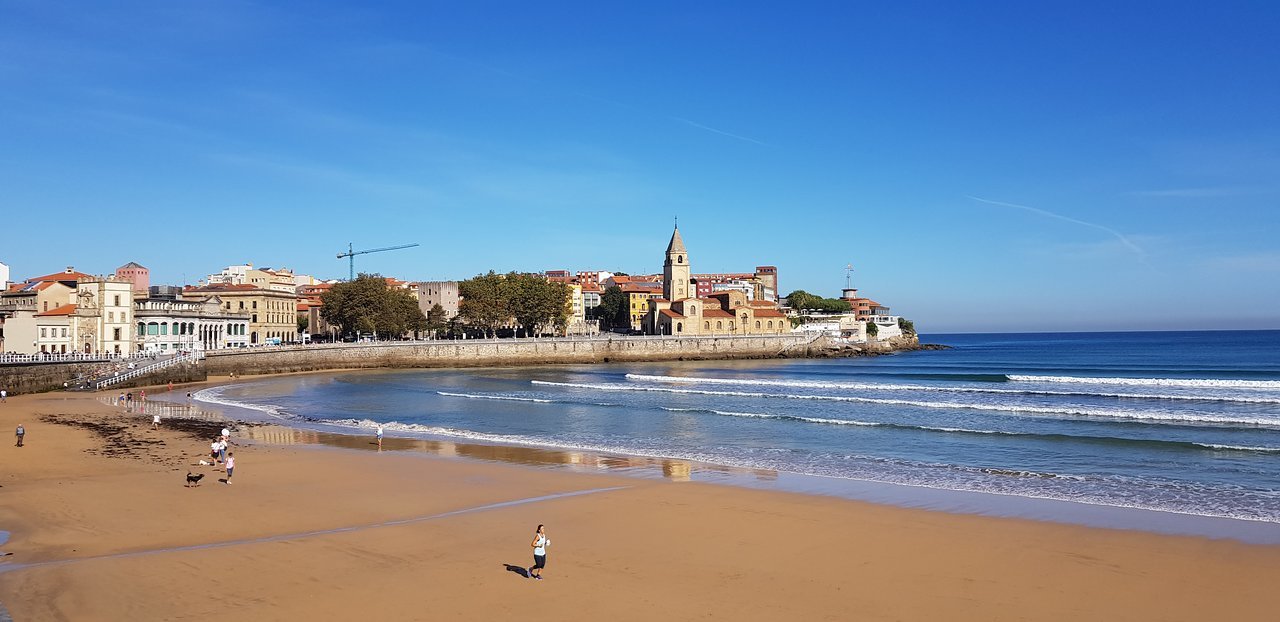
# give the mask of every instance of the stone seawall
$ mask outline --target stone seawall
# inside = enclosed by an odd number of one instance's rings
[[[77,377],[91,376],[102,369],[101,363],[69,362],[43,362],[39,363],[0,365],[0,389],[4,389],[11,395],[43,392],[64,389],[64,383],[73,383]]]
[[[794,335],[772,335],[743,337],[610,337],[583,339],[540,339],[464,340],[322,345],[254,348],[207,352],[205,365],[210,375],[242,374],[247,375],[355,368],[467,367],[680,360],[738,359],[811,356],[821,346],[810,337]]]

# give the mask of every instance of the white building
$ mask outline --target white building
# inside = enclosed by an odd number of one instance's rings
[[[10,269],[8,265],[0,261],[0,291],[4,291],[8,288],[10,276]]]
[[[138,350],[161,353],[185,350],[207,350],[242,347],[248,346],[250,313],[234,313],[224,309],[222,299],[216,295],[202,300],[185,300],[168,288],[153,287],[148,298],[136,301],[135,318]]]

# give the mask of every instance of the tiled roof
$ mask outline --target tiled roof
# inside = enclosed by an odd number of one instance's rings
[[[754,311],[754,316],[758,318],[786,318],[785,314],[779,311],[770,309],[758,309]]]
[[[117,269],[141,269],[146,270],[145,267],[135,262],[132,261],[124,265]]]
[[[663,315],[676,319],[683,319],[686,317],[672,310],[668,309],[664,309],[659,312]]]
[[[705,318],[734,318],[733,314],[718,308],[708,308],[703,311],[702,316]]]
[[[75,313],[77,306],[74,304],[65,304],[48,311],[36,314],[36,317],[59,316],[67,316]]]
[[[27,279],[27,282],[50,281],[74,281],[80,278],[92,278],[92,276],[81,272],[76,271],[64,272],[66,271]]]

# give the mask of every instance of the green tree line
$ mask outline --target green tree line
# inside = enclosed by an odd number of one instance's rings
[[[549,329],[564,331],[571,311],[570,287],[562,283],[548,281],[545,277],[514,272],[502,274],[490,272],[459,282],[460,305],[458,314],[470,327],[480,330],[487,336],[495,336],[498,329],[510,326],[517,327],[526,335],[537,335]]]
[[[353,281],[336,284],[321,296],[321,317],[330,324],[338,327],[342,335],[352,337],[371,333],[380,338],[401,338],[427,329],[427,320],[409,290],[389,287],[385,279],[378,274],[362,274]]]

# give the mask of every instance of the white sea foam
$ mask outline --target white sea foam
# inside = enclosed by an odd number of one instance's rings
[[[1196,445],[1207,448],[1216,450],[1239,451],[1267,453],[1280,453],[1280,447],[1245,446],[1241,446],[1207,443],[1193,443]]]
[[[472,394],[437,391],[436,393],[441,396],[465,398],[470,399],[483,399],[509,401],[517,401],[541,403],[553,403],[555,400],[497,395]]]
[[[1274,404],[1280,404],[1280,397],[1265,397],[1212,394],[1159,394],[1052,390],[1048,389],[1015,389],[982,387],[828,381],[720,378],[637,374],[625,374],[627,379],[645,382],[667,382],[693,384],[733,385],[828,389],[890,391],[916,391],[988,394],[1037,395],[1165,400],[1182,400]],[[1030,376],[1010,376],[1010,378],[1030,378]]]
[[[1009,380],[1020,382],[1113,385],[1185,387],[1196,388],[1210,387],[1217,388],[1254,389],[1280,390],[1280,381],[1264,380],[1202,379],[1174,378],[1126,378],[1023,375],[1008,375]]]
[[[200,390],[193,394],[192,398],[197,401],[250,410],[261,412],[274,418],[288,420],[297,418],[285,412],[282,407],[269,404],[257,404],[229,399],[223,396],[223,387],[212,387]]]
[[[939,401],[902,400],[848,396],[782,394],[739,391],[721,391],[600,383],[568,383],[532,380],[533,384],[608,391],[633,391],[757,398],[771,398],[849,402],[954,410],[958,409],[1003,412],[1018,414],[1081,416],[1154,422],[1231,424],[1280,427],[1280,418],[1230,415],[1220,416],[1188,412],[1139,411],[1068,406],[1056,407],[997,404],[985,404]]]

